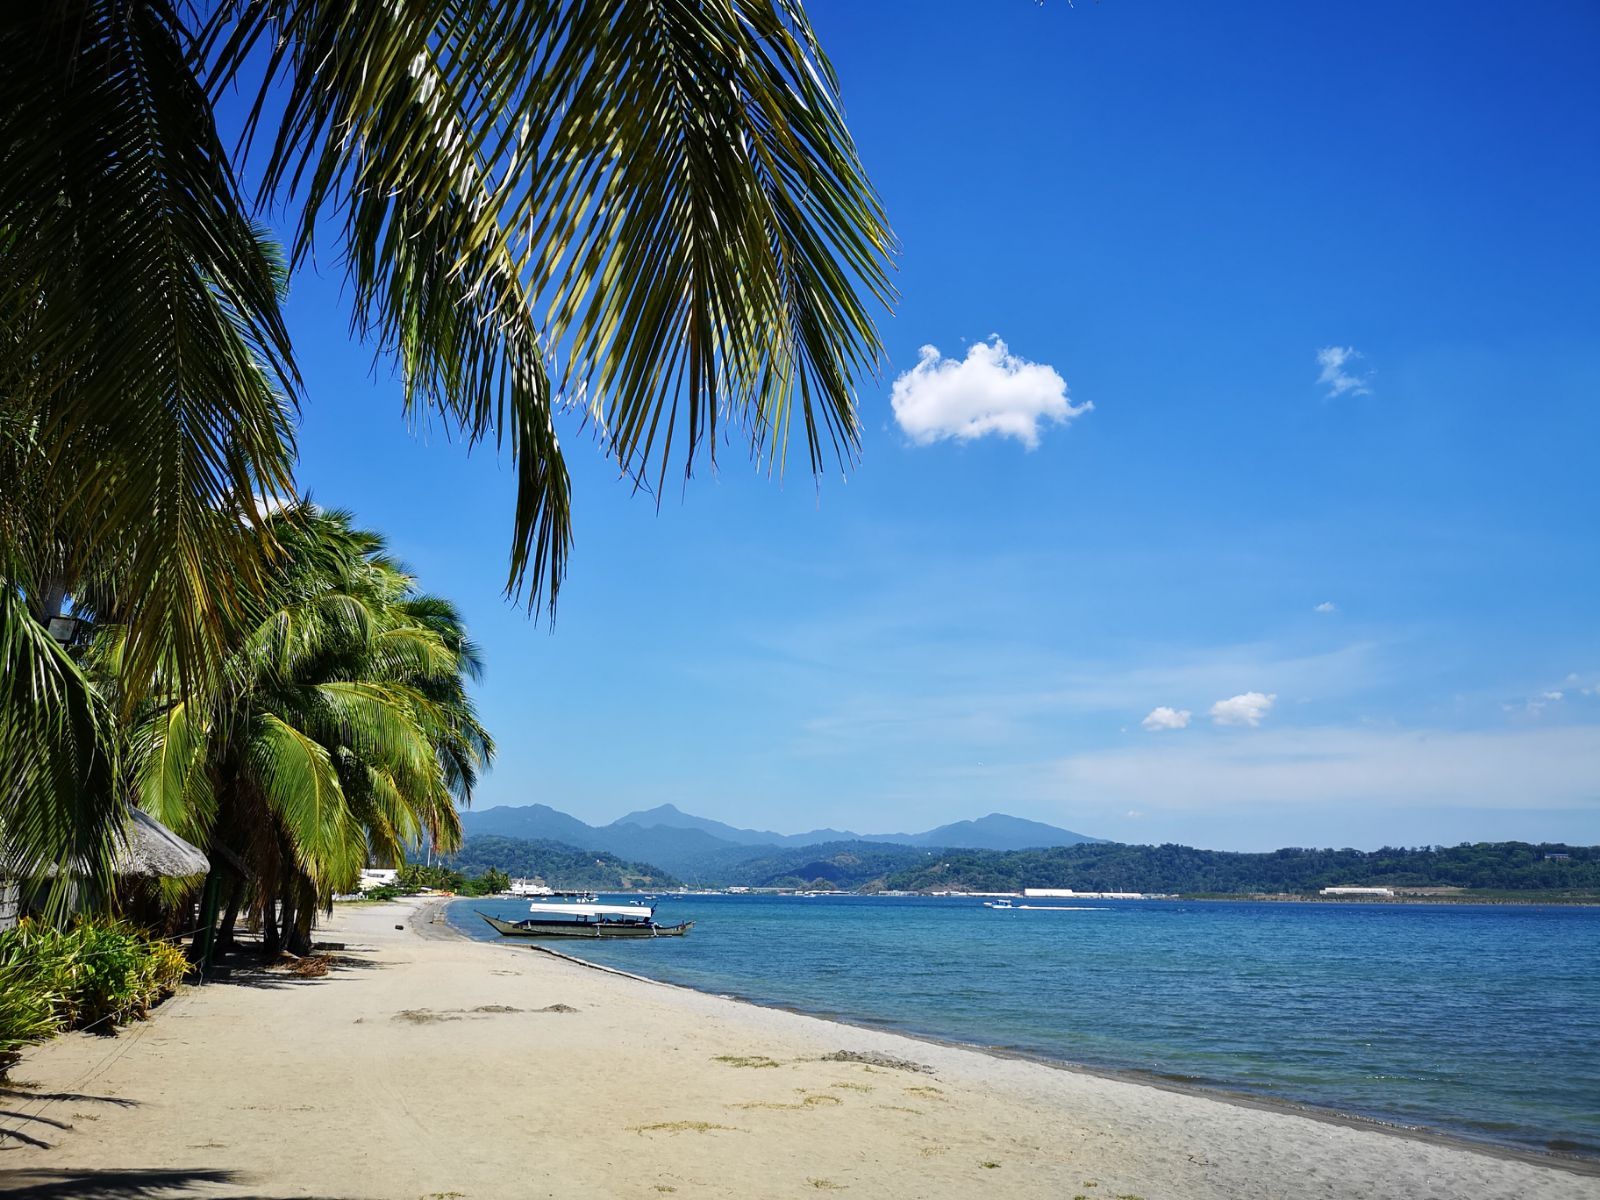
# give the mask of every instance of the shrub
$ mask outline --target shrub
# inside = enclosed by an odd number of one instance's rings
[[[15,1060],[17,1048],[65,1029],[145,1017],[150,1007],[172,992],[189,967],[183,952],[171,943],[149,939],[126,922],[103,919],[80,919],[64,931],[29,920],[0,935],[0,1073]]]
[[[18,1059],[23,1046],[52,1036],[61,1027],[51,996],[33,983],[21,967],[0,965],[0,1079]]]

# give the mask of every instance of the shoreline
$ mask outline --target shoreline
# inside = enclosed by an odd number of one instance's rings
[[[709,991],[600,964],[534,941],[523,943],[470,938],[445,919],[434,919],[455,903],[470,903],[470,898],[437,898],[418,908],[411,922],[423,937],[443,937],[515,951],[529,950],[587,969],[638,982],[749,1006],[759,1010],[782,1012],[843,1027],[904,1038],[934,1046],[983,1055],[997,1060],[1022,1062],[1064,1072],[1268,1112],[1305,1118],[1352,1129],[1535,1165],[1562,1169],[1578,1176],[1600,1178],[1600,1157],[1537,1149],[1476,1138],[1424,1125],[1412,1125],[1290,1099],[1260,1095],[1219,1085],[1169,1077],[1136,1068],[1100,1067],[1015,1048],[962,1041],[934,1034],[819,1013],[786,1004],[769,1003],[736,994]]]
[[[442,900],[340,906],[316,934],[330,951],[326,970],[304,973],[234,960],[227,975],[181,993],[111,1039],[75,1032],[30,1049],[0,1093],[0,1190],[35,1195],[147,1196],[152,1199],[503,1200],[510,1195],[578,1200],[793,1199],[849,1188],[852,1200],[1070,1200],[1370,1200],[1376,1196],[1426,1196],[1433,1200],[1594,1200],[1600,1192],[1586,1165],[1348,1122],[1168,1084],[1121,1078],[717,996],[533,947],[473,940],[447,924]]]

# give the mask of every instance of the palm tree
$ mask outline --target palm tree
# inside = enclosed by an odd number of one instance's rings
[[[554,604],[570,544],[570,493],[556,425],[568,409],[636,485],[660,487],[674,462],[687,474],[734,430],[765,464],[782,464],[797,413],[812,471],[854,456],[859,432],[851,381],[881,354],[870,305],[890,302],[891,235],[840,114],[836,80],[798,0],[222,0],[197,13],[176,0],[37,0],[0,19],[0,456],[0,775],[0,840],[32,862],[59,861],[100,843],[117,765],[94,747],[95,699],[37,627],[95,571],[124,570],[128,703],[158,677],[209,689],[260,579],[260,499],[290,493],[291,446],[284,414],[300,397],[292,350],[279,310],[280,266],[249,221],[256,206],[281,213],[292,238],[287,266],[306,261],[320,233],[346,269],[356,331],[400,366],[408,411],[434,414],[470,444],[489,440],[508,451],[518,477],[507,591]],[[242,162],[260,182],[246,199],[211,106],[232,88],[249,97]],[[13,458],[51,484],[35,493]]]
[[[267,584],[267,599],[223,662],[221,686],[205,694],[172,695],[149,710],[132,733],[130,754],[145,809],[209,853],[219,876],[242,864],[229,911],[245,900],[262,920],[270,950],[283,938],[293,950],[307,948],[313,911],[337,892],[354,890],[359,870],[371,861],[397,862],[424,837],[448,849],[460,843],[457,803],[465,803],[493,748],[464,689],[481,667],[458,614],[445,600],[417,593],[414,582],[385,554],[382,539],[351,527],[349,514],[298,509],[272,519],[273,533],[285,556]]]

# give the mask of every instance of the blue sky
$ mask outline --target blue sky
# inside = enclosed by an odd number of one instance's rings
[[[992,0],[911,4],[813,0],[810,9],[841,74],[849,121],[903,245],[883,377],[861,381],[865,452],[850,478],[757,475],[736,446],[660,505],[629,492],[575,429],[565,438],[576,483],[576,549],[553,630],[501,599],[512,492],[505,464],[404,425],[392,373],[351,341],[335,267],[296,278],[290,312],[308,382],[299,474],[316,499],[385,532],[427,586],[461,602],[490,660],[479,701],[501,748],[478,805],[544,802],[597,822],[661,801],[759,828],[918,829],[999,809],[1111,838],[1245,849],[1519,838],[1600,841],[1600,544],[1594,536],[1600,381],[1600,11],[1587,2],[1330,6]]]

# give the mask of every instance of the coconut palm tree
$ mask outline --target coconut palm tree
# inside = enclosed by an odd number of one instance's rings
[[[35,861],[61,861],[104,831],[116,763],[93,756],[94,698],[34,626],[112,560],[125,570],[127,696],[175,671],[179,687],[211,688],[253,591],[263,550],[238,531],[263,531],[257,498],[288,494],[292,459],[284,408],[299,401],[299,381],[279,306],[281,273],[250,219],[269,209],[290,233],[289,267],[307,261],[320,238],[347,274],[355,331],[400,367],[408,410],[507,451],[518,479],[506,589],[553,605],[570,544],[570,494],[557,425],[587,428],[635,485],[658,487],[673,467],[688,473],[734,433],[767,465],[784,460],[796,415],[813,472],[853,455],[859,433],[851,383],[881,352],[871,307],[889,300],[890,233],[841,116],[835,79],[799,0],[279,0],[36,0],[0,15],[0,421],[0,776],[0,840]],[[218,134],[214,103],[243,95],[245,141],[236,155]],[[52,485],[36,495],[7,464],[25,456]],[[37,568],[35,546],[51,546],[50,571]],[[237,180],[245,170],[259,184],[248,197]]]
[[[132,733],[129,754],[144,808],[181,835],[208,850],[219,875],[240,868],[232,910],[244,899],[262,919],[270,949],[285,938],[292,949],[307,947],[313,910],[337,892],[354,890],[359,870],[373,860],[395,862],[424,837],[446,849],[460,843],[457,803],[465,803],[493,750],[464,687],[481,669],[455,608],[439,598],[418,593],[413,580],[387,556],[380,537],[351,527],[349,514],[300,509],[272,518],[272,533],[284,552],[249,627],[223,660],[221,685],[205,693],[174,694],[150,706]]]

